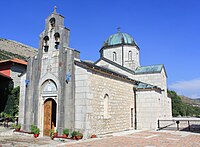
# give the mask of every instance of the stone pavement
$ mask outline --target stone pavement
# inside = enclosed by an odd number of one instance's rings
[[[84,146],[91,147],[125,147],[174,147],[200,147],[200,134],[190,133],[191,132],[172,131],[143,131],[139,132],[136,132],[132,134],[128,134],[121,136],[120,135],[106,138],[93,140],[77,143],[69,143],[65,146],[70,147],[86,147]]]
[[[32,146],[43,146],[47,147],[51,146],[72,147],[122,147],[126,146],[129,147],[200,147],[200,134],[198,133],[194,133],[178,131],[138,131],[134,130],[130,131],[126,131],[117,133],[109,134],[101,138],[89,139],[77,141],[66,139],[67,140],[59,139],[55,140],[51,140],[50,137],[40,137],[36,139],[31,135],[21,135],[16,133],[12,133],[12,130],[6,129],[0,127],[0,147],[9,147],[13,146],[17,147]]]

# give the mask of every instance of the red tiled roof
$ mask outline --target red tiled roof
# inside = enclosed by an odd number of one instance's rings
[[[0,61],[0,65],[2,63],[8,62],[12,62],[24,65],[27,65],[27,62],[23,60],[15,58],[11,59],[5,60]]]
[[[0,73],[0,76],[2,76],[9,79],[13,79],[12,78],[2,73]]]

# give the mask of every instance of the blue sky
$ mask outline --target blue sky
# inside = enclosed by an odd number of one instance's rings
[[[140,61],[141,65],[164,64],[167,71],[168,79],[168,88],[176,91],[180,94],[195,98],[200,98],[200,63],[199,59],[200,53],[200,0],[125,0],[121,1],[101,0],[16,0],[1,1],[0,38],[15,40],[33,47],[38,48],[39,42],[39,34],[43,31],[45,23],[45,18],[47,18],[53,10],[53,6],[57,5],[57,12],[65,16],[65,26],[71,30],[70,35],[70,47],[77,49],[81,52],[81,59],[96,61],[99,57],[99,50],[106,39],[112,34],[117,33],[117,27],[121,26],[121,32],[125,32],[131,35],[137,43],[140,48]]]

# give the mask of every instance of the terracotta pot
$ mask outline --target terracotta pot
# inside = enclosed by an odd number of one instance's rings
[[[20,128],[16,128],[15,131],[20,131]]]
[[[73,140],[75,140],[77,138],[74,136],[70,138]]]
[[[75,139],[78,140],[82,139],[82,136],[75,136]]]
[[[68,134],[63,134],[63,137],[67,138],[68,136]]]
[[[37,138],[39,135],[40,134],[34,134],[34,138]]]
[[[57,137],[58,135],[57,131],[55,134],[54,132],[54,137]]]
[[[90,136],[92,137],[90,138],[96,138],[98,137],[94,134]]]

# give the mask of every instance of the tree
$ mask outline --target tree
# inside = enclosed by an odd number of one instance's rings
[[[171,97],[172,103],[172,116],[175,117],[180,116],[178,115],[183,116],[200,116],[200,108],[198,107],[193,106],[182,102],[181,98],[177,94],[175,91],[169,91],[168,89],[168,96]]]
[[[19,87],[12,88],[9,90],[8,99],[5,107],[4,112],[13,116],[16,116],[14,115],[18,114],[19,108],[19,99],[20,87],[18,86]]]

